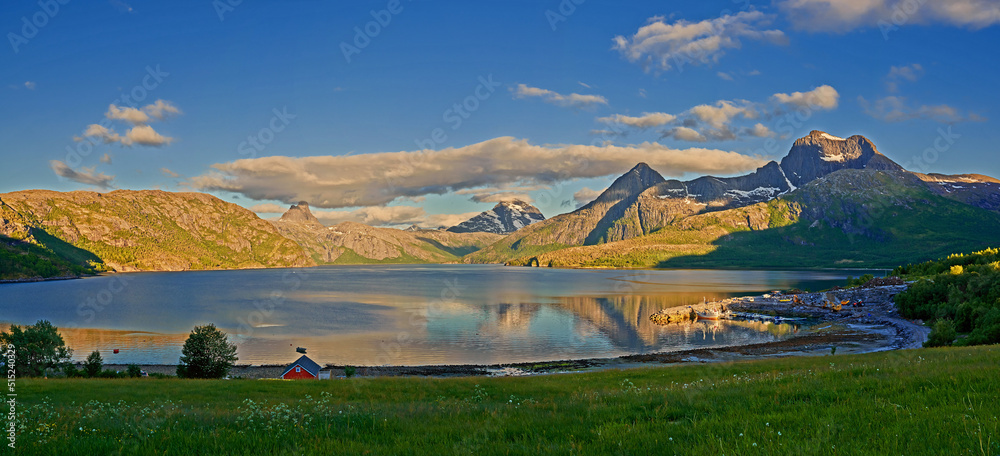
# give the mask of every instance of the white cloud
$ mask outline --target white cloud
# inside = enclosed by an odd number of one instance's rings
[[[721,79],[728,81],[732,81],[734,80],[733,76],[725,72],[719,71],[718,73],[717,71],[717,76]]]
[[[472,195],[471,200],[480,203],[498,203],[503,201],[520,200],[529,203],[534,203],[533,199],[529,194],[521,192],[499,192],[497,193],[479,193]]]
[[[98,124],[90,124],[81,137],[73,137],[77,141],[82,141],[86,138],[97,138],[108,144],[113,143],[118,143],[124,146],[131,146],[136,144],[146,146],[158,147],[171,143],[174,138],[162,136],[158,133],[149,125],[139,125],[132,127],[124,137],[110,129]]]
[[[578,81],[578,84],[586,88],[591,89],[593,87],[581,81]]]
[[[897,122],[915,119],[930,120],[943,123],[954,123],[966,121],[975,121],[979,122],[988,120],[978,115],[973,113],[966,115],[956,108],[945,104],[937,105],[925,105],[915,106],[909,105],[905,97],[890,96],[875,100],[873,104],[859,95],[858,100],[866,114],[874,118],[888,122]]]
[[[822,85],[808,92],[794,92],[790,94],[778,93],[774,94],[772,98],[780,103],[797,107],[801,109],[813,109],[830,110],[834,109],[838,106],[839,98],[839,93],[832,87],[828,85]]]
[[[384,226],[407,225],[424,223],[427,217],[424,209],[420,207],[408,206],[371,206],[348,211],[327,211],[317,210],[312,212],[324,225],[333,225],[344,222],[355,222],[373,226]]]
[[[181,177],[179,174],[167,168],[164,167],[160,169],[160,170],[162,174],[168,177],[175,178]]]
[[[789,18],[795,28],[810,31],[843,33],[861,27],[878,27],[884,30],[909,24],[929,24],[940,23],[977,29],[1000,23],[1000,3],[994,0],[780,0],[777,5]]]
[[[586,108],[602,104],[606,105],[608,102],[605,97],[598,95],[583,95],[575,93],[564,95],[550,90],[533,87],[528,86],[524,84],[519,84],[513,91],[515,98],[523,98],[534,97],[541,98],[544,102],[565,107]]]
[[[595,199],[603,193],[603,190],[594,190],[587,187],[583,187],[578,191],[573,194],[573,198],[575,203],[578,208],[589,203]]]
[[[891,92],[897,92],[899,83],[903,80],[914,82],[918,80],[923,75],[924,70],[921,64],[912,64],[910,65],[896,66],[892,66],[886,78],[887,89]]]
[[[34,82],[30,81],[26,81],[24,84],[25,87],[29,90],[34,90],[37,86],[38,85]]]
[[[752,128],[748,129],[747,133],[752,136],[759,137],[772,137],[776,134],[769,128],[760,123],[756,123]]]
[[[146,146],[159,147],[171,143],[174,138],[162,136],[158,133],[149,125],[137,125],[128,131],[124,140],[120,141],[124,145],[130,145],[137,144]]]
[[[694,22],[681,20],[668,24],[663,16],[650,18],[647,25],[640,27],[634,35],[629,37],[619,35],[614,38],[613,49],[618,51],[631,62],[639,62],[647,72],[653,69],[666,71],[689,64],[694,65],[716,63],[727,49],[739,49],[743,40],[765,41],[776,44],[787,44],[787,39],[781,30],[768,30],[762,29],[770,24],[771,17],[757,11],[744,11],[733,15],[725,15],[718,18]]]
[[[115,176],[109,176],[103,173],[97,173],[94,167],[86,168],[82,168],[78,171],[73,169],[63,162],[56,160],[52,160],[48,163],[55,174],[62,177],[73,181],[98,187],[104,189],[108,189],[112,187],[112,182]]]
[[[315,207],[334,208],[382,205],[400,198],[439,194],[465,189],[513,184],[546,185],[578,178],[605,177],[619,174],[644,161],[665,175],[678,176],[688,172],[703,174],[732,174],[746,172],[762,165],[765,160],[732,152],[703,148],[673,149],[657,143],[644,143],[626,146],[562,145],[537,145],[510,137],[501,137],[468,146],[438,150],[375,153],[351,155],[305,157],[273,156],[215,164],[210,172],[190,179],[185,184],[195,189],[235,192],[255,200],[275,200],[288,202],[307,201]]]
[[[139,109],[131,107],[119,107],[111,103],[105,115],[108,119],[124,121],[135,125],[148,123],[150,119],[147,113]]]
[[[670,137],[677,140],[693,142],[706,142],[707,138],[701,133],[691,128],[683,126],[678,126],[665,131],[663,133],[662,137]]]
[[[267,203],[263,204],[252,205],[249,209],[250,210],[257,213],[277,214],[281,214],[287,211],[288,207],[275,204],[271,203]]]
[[[595,119],[599,122],[607,124],[619,124],[641,129],[645,129],[664,125],[674,121],[677,117],[668,113],[658,112],[647,112],[638,117],[634,117],[618,114],[606,117],[602,117]]]
[[[112,164],[112,157],[110,154],[106,153],[100,157],[100,162],[106,164]]]
[[[121,107],[111,104],[105,114],[108,119],[124,121],[133,125],[139,125],[148,124],[152,119],[160,120],[164,120],[169,117],[181,114],[180,110],[170,102],[160,99],[153,103],[145,106],[140,109],[132,107]]]
[[[751,102],[744,100],[738,100],[735,102],[725,100],[721,100],[712,105],[701,105],[691,108],[688,112],[699,120],[717,129],[723,129],[729,124],[731,120],[737,117],[742,117],[746,119],[753,119],[757,118],[759,114]]]
[[[177,107],[170,102],[160,99],[158,99],[152,104],[143,107],[143,110],[150,116],[159,120],[164,120],[167,118],[178,115],[182,113]]]

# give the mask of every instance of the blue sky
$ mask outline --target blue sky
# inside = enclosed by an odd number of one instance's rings
[[[514,195],[532,199],[547,217],[574,209],[641,159],[670,177],[742,174],[785,154],[795,139],[816,128],[839,136],[866,135],[888,156],[914,171],[1000,175],[995,145],[1000,139],[1000,64],[995,47],[1000,40],[1000,1],[805,0],[689,2],[620,2],[589,0],[476,2],[439,1],[309,2],[152,2],[120,0],[4,3],[0,26],[7,39],[0,53],[0,192],[39,188],[59,190],[154,189],[209,192],[270,217],[288,203],[306,199],[326,223],[349,220],[388,225],[449,225]]]

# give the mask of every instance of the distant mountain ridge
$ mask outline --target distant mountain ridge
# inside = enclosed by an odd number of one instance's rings
[[[748,175],[729,178],[705,176],[688,181],[666,180],[642,162],[623,175],[593,201],[577,210],[525,228],[466,258],[468,262],[544,263],[543,259],[560,257],[547,252],[571,251],[573,260],[559,259],[556,264],[566,266],[600,265],[603,257],[623,255],[610,248],[612,244],[633,239],[638,241],[619,247],[644,258],[636,266],[648,267],[658,264],[654,257],[668,258],[684,250],[706,252],[708,244],[735,231],[768,229],[794,223],[804,214],[836,225],[842,232],[875,240],[906,237],[901,235],[890,236],[873,229],[851,231],[865,223],[822,216],[830,199],[802,201],[802,195],[822,193],[802,192],[802,188],[827,177],[849,172],[861,173],[856,180],[832,179],[823,182],[836,195],[861,194],[867,191],[901,193],[891,204],[903,204],[914,194],[933,194],[981,209],[996,211],[1000,206],[1000,181],[991,178],[926,176],[910,173],[879,152],[871,141],[860,135],[842,138],[820,131],[813,131],[808,135],[795,141],[788,154],[779,162],[772,161]],[[837,210],[851,212],[850,217],[871,217],[869,203],[853,200]],[[647,236],[664,231],[680,230],[674,236],[692,244],[683,244]],[[989,225],[994,224],[991,214],[968,214]],[[638,246],[648,241],[656,243],[657,247],[644,250]],[[693,223],[697,219],[714,220],[712,226]],[[941,242],[949,241],[948,233],[934,233]],[[954,206],[947,215],[961,214],[964,209]],[[934,217],[932,211],[918,211],[922,217]],[[890,204],[878,197],[878,204]],[[958,244],[969,245],[967,238]]]
[[[516,200],[499,202],[495,207],[453,227],[448,228],[447,231],[458,233],[482,232],[498,234],[509,234],[529,225],[545,220],[540,210],[527,202]]]
[[[329,227],[322,225],[310,211],[307,203],[301,202],[292,206],[277,220],[271,223],[282,235],[297,242],[317,264],[402,263],[434,263],[457,262],[463,256],[495,242],[501,235],[489,233],[454,233],[442,230],[423,230],[412,226],[404,230],[374,227],[354,222],[343,222]]]

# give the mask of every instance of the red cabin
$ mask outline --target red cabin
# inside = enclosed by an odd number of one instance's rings
[[[280,378],[285,379],[318,379],[321,368],[318,364],[306,356],[304,355],[287,367]]]

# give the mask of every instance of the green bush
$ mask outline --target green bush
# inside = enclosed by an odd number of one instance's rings
[[[927,340],[923,345],[926,347],[951,346],[957,335],[954,324],[951,320],[943,319],[939,319],[935,324]]]
[[[911,278],[921,278],[907,290],[895,298],[901,314],[908,318],[917,318],[926,320],[935,325],[931,335],[934,345],[951,345],[959,333],[967,336],[954,341],[954,345],[975,345],[1000,343],[1000,270],[997,266],[1000,255],[1000,250],[989,249],[971,254],[951,255],[945,259],[897,268],[893,274]]]
[[[344,370],[345,370],[345,375],[348,379],[349,378],[353,377],[356,373],[356,368],[352,366],[346,366]]]
[[[129,377],[136,378],[141,377],[141,369],[138,365],[134,364],[129,364],[127,367],[127,373]]]
[[[58,330],[47,321],[41,319],[34,325],[22,327],[13,324],[7,332],[0,332],[0,345],[10,345],[16,348],[18,362],[14,365],[17,377],[34,377],[44,375],[46,370],[60,368],[70,357],[72,350],[68,348]]]
[[[100,376],[103,366],[103,360],[99,352],[100,351],[93,351],[86,359],[83,369],[87,377],[94,378]]]

